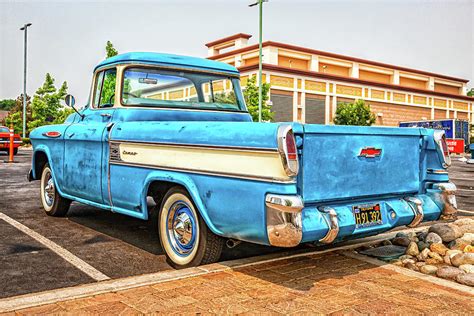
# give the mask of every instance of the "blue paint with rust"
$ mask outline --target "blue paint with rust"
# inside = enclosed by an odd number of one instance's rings
[[[437,153],[432,130],[417,128],[412,129],[291,124],[296,137],[300,166],[300,171],[294,183],[280,183],[178,171],[171,171],[132,166],[109,164],[109,140],[245,147],[277,149],[277,131],[281,123],[253,123],[248,112],[214,111],[190,111],[175,109],[162,109],[123,107],[95,109],[87,105],[82,111],[84,119],[73,113],[62,125],[45,126],[35,129],[30,136],[34,149],[33,162],[33,178],[38,179],[41,175],[37,165],[45,156],[51,166],[56,187],[62,196],[89,205],[143,219],[148,219],[146,196],[149,187],[155,180],[177,184],[187,189],[208,227],[217,235],[262,244],[268,244],[266,226],[265,195],[270,193],[302,196],[305,204],[303,212],[303,242],[317,241],[327,233],[327,224],[318,210],[318,206],[331,206],[337,211],[340,228],[339,240],[376,234],[411,222],[414,212],[400,199],[406,196],[417,196],[424,201],[425,221],[439,218],[443,206],[433,190],[433,183],[449,181],[448,175],[429,171],[443,169]],[[204,59],[149,53],[131,53],[117,56],[103,62],[95,68],[126,63],[135,63],[237,74],[236,69],[229,65]],[[377,203],[381,205],[383,224],[364,228],[356,228],[352,205]],[[363,147],[374,147],[382,149],[382,156],[374,158],[360,158],[359,153]],[[62,135],[52,140],[42,134],[47,131],[58,131]],[[395,212],[396,218],[389,217],[390,212]]]

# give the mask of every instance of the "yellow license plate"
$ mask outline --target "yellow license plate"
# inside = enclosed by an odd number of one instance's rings
[[[381,208],[379,204],[365,204],[363,205],[357,205],[352,207],[356,225],[356,228],[360,228],[382,224]]]

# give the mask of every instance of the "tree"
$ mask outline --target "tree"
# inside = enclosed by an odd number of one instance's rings
[[[38,88],[31,103],[27,100],[28,103],[27,108],[27,133],[37,127],[52,124],[59,124],[63,123],[67,116],[74,112],[72,111],[74,110],[65,108],[61,105],[61,102],[67,94],[67,84],[65,81],[58,90],[54,84],[54,79],[48,72],[45,77],[45,81],[42,86]],[[19,106],[22,104],[22,95],[17,99],[15,108],[6,119],[7,124],[13,123],[15,131],[18,132],[22,130],[22,107]]]
[[[369,126],[376,122],[375,115],[370,111],[370,106],[365,104],[364,100],[357,100],[353,103],[342,103],[338,104],[334,121],[335,125],[348,125],[365,126]]]
[[[254,121],[258,121],[259,114],[258,113],[259,92],[259,88],[256,84],[256,76],[251,76],[247,81],[246,86],[243,92],[244,96],[247,106],[248,110]],[[272,121],[274,112],[271,112],[271,107],[267,103],[269,96],[270,84],[266,83],[262,83],[262,121]]]
[[[468,96],[474,97],[474,88],[470,89],[467,93],[467,97]]]
[[[106,58],[109,58],[118,55],[118,52],[114,47],[111,41],[107,41],[105,49],[106,51]]]
[[[23,102],[23,93],[19,96],[18,96],[13,107],[10,109],[10,113],[5,119],[5,123],[9,128],[12,123],[13,124],[15,133],[21,133],[23,129]],[[27,95],[26,102],[26,118],[27,122],[31,120],[31,97]]]
[[[15,105],[15,100],[13,99],[3,99],[5,100],[0,100],[0,110],[3,110],[8,111],[12,109]]]

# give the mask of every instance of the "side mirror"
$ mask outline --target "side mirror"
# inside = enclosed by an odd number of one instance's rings
[[[71,94],[67,94],[69,95],[66,95],[65,100],[66,105],[70,107],[83,119],[84,119],[85,115],[81,113],[79,113],[77,109],[74,107],[75,103],[75,98]]]

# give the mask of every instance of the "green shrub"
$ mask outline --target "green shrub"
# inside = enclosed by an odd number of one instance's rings
[[[336,114],[333,122],[337,125],[344,125],[367,126],[371,126],[376,121],[375,116],[370,110],[370,106],[365,104],[364,100],[357,100],[353,103],[341,103],[337,105]]]

